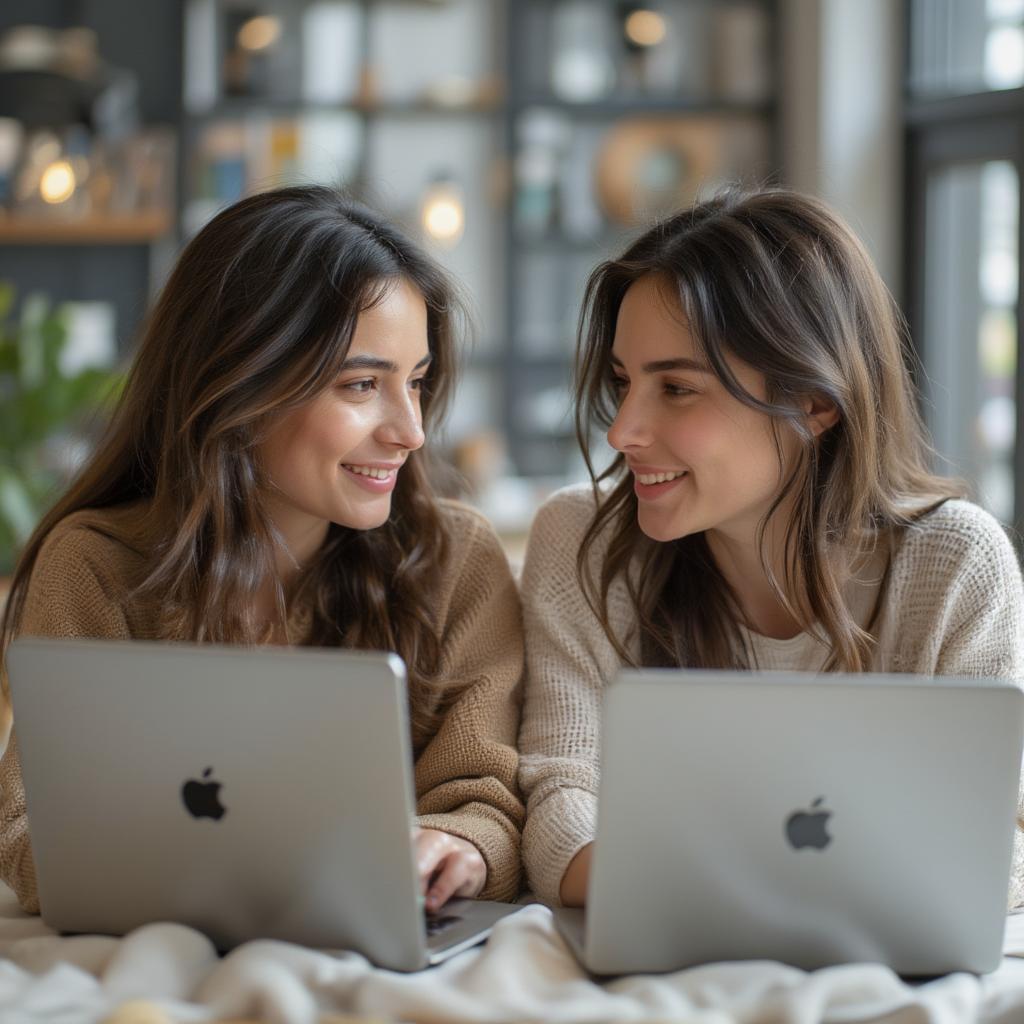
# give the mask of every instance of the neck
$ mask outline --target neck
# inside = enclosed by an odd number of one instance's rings
[[[288,586],[306,566],[310,564],[325,540],[330,526],[329,521],[302,512],[275,500],[272,495],[264,499],[267,513],[278,536],[274,554],[276,572],[283,585]]]
[[[799,595],[787,594],[789,605],[781,599],[771,583],[757,543],[756,526],[743,537],[720,531],[708,531],[706,537],[714,561],[737,599],[743,623],[755,633],[778,639],[789,639],[803,631],[803,625],[789,608],[800,606]],[[777,581],[785,583],[784,531],[778,528],[776,516],[769,525],[764,538],[770,556],[767,562]]]
[[[287,589],[312,561],[326,539],[329,524],[325,522],[311,529],[304,530],[300,533],[286,533],[278,528],[282,539],[274,549],[275,567],[278,578]]]
[[[257,599],[257,613],[260,619],[266,622],[274,622],[277,617],[275,594],[275,582],[279,582],[286,594],[300,575],[314,560],[317,553],[325,541],[330,525],[328,521],[275,507],[273,503],[268,503],[270,518],[279,538],[274,551],[274,559],[276,580],[266,580]]]

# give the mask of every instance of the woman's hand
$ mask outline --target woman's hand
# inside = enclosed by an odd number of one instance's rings
[[[425,896],[425,907],[428,912],[437,912],[452,896],[473,897],[479,894],[486,882],[487,870],[485,861],[473,844],[444,832],[427,829],[415,829],[414,834],[414,848],[421,889]]]
[[[581,848],[571,861],[562,878],[560,885],[559,897],[562,904],[567,907],[581,907],[585,905],[590,871],[593,843],[589,843]]]

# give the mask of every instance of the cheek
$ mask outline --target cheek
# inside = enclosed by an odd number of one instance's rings
[[[770,425],[761,416],[751,420],[745,430],[741,432],[738,444],[742,453],[737,463],[747,487],[762,492],[774,494],[782,481],[782,465],[776,440]]]
[[[688,409],[673,417],[665,426],[670,445],[679,458],[696,471],[702,462],[717,460],[733,446],[732,434],[735,428],[713,404]]]
[[[290,447],[290,458],[297,463],[338,463],[357,446],[367,433],[366,413],[358,407],[348,406],[335,403],[310,412],[292,435]]]
[[[351,449],[354,442],[361,434],[361,419],[357,410],[335,407],[325,411],[312,422],[308,424],[304,439],[311,455],[338,460]]]
[[[709,404],[673,424],[674,448],[679,458],[688,464],[695,474],[697,484],[709,484],[712,478],[701,478],[701,470],[713,471],[717,479],[728,478],[733,485],[743,489],[777,485],[779,477],[779,462],[769,420],[762,415]]]
[[[331,432],[327,425],[331,417],[326,410],[309,409],[291,413],[277,424],[264,444],[261,453],[265,469],[271,478],[281,487],[309,469],[309,464],[322,457]]]

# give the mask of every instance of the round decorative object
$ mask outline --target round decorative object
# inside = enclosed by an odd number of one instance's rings
[[[597,195],[606,215],[615,222],[630,226],[673,211],[692,202],[698,190],[715,172],[719,163],[720,129],[714,122],[704,119],[637,118],[621,121],[612,126],[599,149],[595,171]]]

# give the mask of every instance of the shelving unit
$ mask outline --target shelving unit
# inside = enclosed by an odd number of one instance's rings
[[[18,302],[36,292],[56,303],[104,303],[114,311],[109,325],[120,354],[127,356],[136,340],[146,307],[174,254],[178,220],[173,184],[177,166],[176,129],[180,119],[181,73],[181,0],[103,0],[99,3],[58,3],[53,0],[4,0],[0,5],[0,35],[18,26],[33,25],[57,31],[76,28],[94,32],[101,61],[116,73],[132,77],[138,88],[117,137],[103,140],[106,153],[152,132],[170,126],[167,160],[167,203],[140,197],[136,203],[120,176],[126,160],[103,161],[103,171],[113,179],[109,188],[89,190],[91,214],[80,220],[70,216],[72,210],[36,209],[0,213],[0,280],[13,284]],[[72,155],[90,160],[90,181],[95,183],[93,153],[78,130]],[[130,205],[149,212],[139,217],[107,214],[107,205],[120,211]],[[14,182],[7,182],[6,206],[14,201]],[[41,109],[47,104],[41,92],[36,99]],[[63,128],[58,133],[63,143],[69,139]],[[8,106],[7,113],[17,117],[17,110]]]
[[[508,205],[508,160],[504,137],[506,110],[503,35],[507,10],[504,0],[456,0],[443,4],[365,0],[312,4],[297,0],[270,0],[244,5],[247,15],[277,18],[282,44],[292,50],[268,56],[263,70],[272,69],[251,96],[230,95],[224,65],[233,48],[240,6],[231,0],[190,0],[185,6],[185,108],[182,126],[181,222],[185,237],[197,230],[215,211],[247,191],[294,182],[328,181],[377,207],[427,244],[463,286],[475,309],[475,339],[448,429],[454,446],[488,426],[502,431],[505,420],[501,369],[504,364],[505,212]],[[465,231],[459,244],[448,249],[425,238],[421,222],[423,195],[439,177],[455,186],[465,211]],[[315,42],[303,16],[312,9],[321,29]],[[328,62],[311,76],[307,63],[311,56]]]
[[[731,92],[718,88],[705,44],[707,88],[696,90],[683,71],[675,89],[664,91],[644,87],[641,50],[623,51],[617,34],[629,5],[606,0],[591,3],[526,0],[509,9],[507,25],[509,81],[506,113],[508,149],[519,169],[519,189],[511,198],[506,245],[507,342],[503,370],[509,442],[517,466],[527,475],[559,473],[579,462],[569,398],[576,325],[586,277],[599,261],[617,254],[644,223],[692,198],[696,185],[711,186],[727,179],[765,180],[776,165],[774,63],[777,14],[773,2],[686,0],[648,5],[684,51],[686,30],[699,39],[722,38],[709,30],[716,18],[741,16],[760,38],[755,57],[760,66]],[[739,162],[724,162],[698,182],[677,181],[674,195],[660,198],[652,188],[650,209],[635,201],[632,218],[615,217],[610,195],[600,195],[600,168],[612,158],[607,149],[628,126],[646,126],[657,161],[657,134],[676,135],[666,155],[671,164],[673,146],[682,166],[688,153],[687,129],[713,123],[725,133],[733,126],[752,126],[760,137]],[[559,121],[565,134],[555,146],[587,163],[590,174],[574,179],[590,187],[591,207],[577,203],[576,215],[585,225],[574,225],[556,211],[542,229],[524,230],[520,213],[531,119],[538,120],[540,136],[557,134]],[[560,45],[574,46],[584,34],[604,39],[609,65],[619,78],[626,78],[622,64],[632,61],[633,85],[617,83],[588,97],[563,95],[570,83],[557,66]],[[555,172],[555,189],[569,193],[574,178],[562,168]],[[545,318],[526,297],[550,296],[551,306]],[[587,91],[586,72],[576,68],[582,91]]]
[[[342,185],[420,236],[419,204],[431,180],[444,176],[463,197],[466,230],[458,246],[434,250],[477,303],[478,341],[468,360],[450,432],[455,445],[489,429],[505,438],[511,471],[530,477],[558,477],[579,469],[568,392],[576,318],[586,276],[599,260],[617,251],[642,222],[690,199],[696,187],[735,179],[765,181],[777,165],[775,88],[776,6],[773,0],[664,0],[655,6],[668,40],[648,48],[622,42],[628,5],[612,0],[341,0],[331,3],[292,0],[188,0],[185,7],[185,111],[182,126],[182,225],[185,236],[242,192],[296,181],[325,180]],[[259,52],[250,66],[233,41],[248,18],[273,19],[282,47]],[[636,161],[637,172],[622,185],[599,180],[626,159]],[[228,95],[227,67],[239,82],[257,83],[250,96]]]

